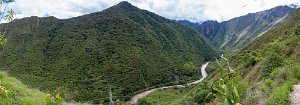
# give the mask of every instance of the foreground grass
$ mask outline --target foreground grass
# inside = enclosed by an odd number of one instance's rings
[[[286,105],[290,104],[289,99],[289,95],[291,90],[294,83],[292,82],[285,82],[283,85],[278,88],[272,93],[271,94],[269,99],[266,103],[266,105],[275,105],[273,104],[280,105]]]
[[[193,105],[198,103],[198,101],[204,101],[204,97],[206,96],[207,84],[207,83],[208,82],[204,81],[195,86],[195,87],[180,89],[170,89],[154,92],[147,96],[139,100],[138,105]],[[201,94],[203,95],[198,95]],[[194,98],[197,97],[199,98]]]
[[[30,89],[25,85],[20,82],[16,79],[11,77],[6,76],[3,72],[0,71],[0,86],[5,87],[5,89],[0,89],[0,105],[46,105],[47,103],[47,98],[46,94],[39,91],[35,89]],[[5,93],[4,94],[4,90],[7,92]]]
[[[189,92],[185,89],[176,90],[172,89],[163,91],[155,92],[144,98],[143,98],[139,101],[139,105],[154,105],[158,104],[167,105],[180,105],[183,101],[185,99],[190,97],[189,94],[191,92]]]

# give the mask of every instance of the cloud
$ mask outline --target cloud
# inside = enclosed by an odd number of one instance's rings
[[[127,0],[134,5],[140,8],[150,11],[167,18],[176,20],[181,19],[185,19],[193,21],[198,21],[213,20],[224,21],[239,16],[272,8],[276,6],[282,5],[286,5],[295,4],[300,5],[300,0]],[[29,0],[15,0],[17,1],[12,3],[8,6],[16,11],[16,18],[20,18],[32,16],[43,16],[47,15],[54,16],[58,18],[69,18],[78,16],[90,13],[95,12],[101,11],[122,1],[120,0]]]

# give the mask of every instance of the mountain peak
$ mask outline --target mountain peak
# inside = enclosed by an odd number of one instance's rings
[[[132,4],[127,1],[123,1],[117,4],[119,6],[134,6]]]
[[[132,11],[141,10],[139,8],[133,5],[127,1],[123,1],[119,3],[115,6],[117,7],[127,11]]]

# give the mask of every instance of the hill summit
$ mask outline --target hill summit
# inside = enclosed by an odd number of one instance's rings
[[[114,99],[124,100],[129,98],[135,92],[152,86],[183,83],[192,80],[198,79],[199,75],[197,71],[198,66],[205,61],[214,59],[218,54],[205,37],[195,31],[176,22],[138,8],[127,2],[122,2],[118,4],[100,12],[85,15],[68,19],[58,19],[54,17],[48,17],[44,18],[36,17],[30,17],[16,20],[6,24],[1,24],[1,31],[6,31],[6,35],[8,42],[0,56],[1,60],[1,68],[3,68],[9,73],[28,85],[39,88],[45,91],[59,91],[64,92],[65,100],[86,101],[91,101],[94,103],[108,103],[108,89],[112,88]]]

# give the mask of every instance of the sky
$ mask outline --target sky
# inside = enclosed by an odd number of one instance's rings
[[[185,19],[189,20],[193,22],[202,22],[208,20],[226,21],[227,20],[250,13],[266,10],[272,8],[276,6],[293,4],[300,5],[300,0],[127,0],[131,3],[139,8],[144,9],[170,19],[175,20],[181,20]],[[15,2],[9,4],[8,7],[14,10],[16,14],[15,17],[20,18],[34,16],[44,17],[45,16],[54,16],[61,19],[65,19],[74,17],[95,12],[101,11],[109,7],[117,4],[124,0],[15,0]]]

